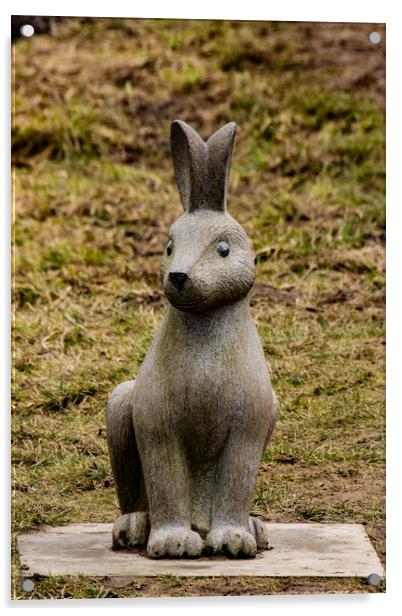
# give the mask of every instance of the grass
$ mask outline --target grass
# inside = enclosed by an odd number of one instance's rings
[[[170,223],[181,213],[169,153],[169,127],[176,116],[192,124],[205,138],[228,120],[238,122],[228,207],[249,233],[256,253],[257,281],[251,307],[271,366],[280,409],[277,427],[261,465],[253,512],[276,521],[360,522],[365,526],[382,560],[385,556],[384,503],[384,186],[385,178],[383,80],[384,48],[367,43],[370,27],[363,24],[313,24],[281,23],[98,19],[57,23],[54,33],[16,42],[14,57],[14,225],[12,483],[13,535],[41,525],[113,520],[118,511],[106,445],[104,408],[108,393],[120,382],[135,375],[167,307],[158,282],[158,267]],[[22,598],[338,592],[371,592],[364,582],[357,580],[166,579],[107,580],[49,578],[37,580],[33,593],[21,593],[18,557],[13,553],[13,597]]]

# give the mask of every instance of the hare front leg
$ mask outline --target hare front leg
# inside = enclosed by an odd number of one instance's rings
[[[147,489],[151,528],[147,546],[148,555],[152,558],[173,557],[197,557],[201,555],[204,545],[200,535],[196,532],[191,530],[189,481],[187,465],[181,450],[180,444],[174,434],[165,433],[166,426],[150,426],[152,420],[148,419],[148,425],[141,423],[137,430],[145,481]]]
[[[236,556],[255,557],[257,550],[256,537],[250,532],[249,515],[260,461],[263,449],[263,443],[259,444],[259,435],[255,434],[254,438],[245,440],[239,425],[237,433],[233,430],[229,437],[218,466],[217,479],[213,496],[213,502],[211,522],[211,528],[206,540],[207,549],[214,554],[226,551],[230,556]]]

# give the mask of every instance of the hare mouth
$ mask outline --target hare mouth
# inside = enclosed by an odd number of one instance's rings
[[[168,297],[170,304],[175,308],[183,312],[202,312],[205,308],[205,302],[201,298],[199,299],[186,300],[183,298],[172,297]]]
[[[198,297],[198,294],[190,293],[187,289],[186,292],[177,290],[170,285],[165,288],[165,294],[170,303],[174,306],[180,309],[190,309],[193,307],[195,307],[201,303],[201,298]]]
[[[171,301],[171,304],[176,308],[183,311],[190,311],[196,308],[201,306],[201,303],[199,302],[194,301],[190,302],[181,302]]]

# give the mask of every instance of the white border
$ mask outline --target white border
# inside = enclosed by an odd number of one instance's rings
[[[333,4],[309,0],[283,0],[279,2],[263,2],[256,0],[249,0],[245,2],[237,2],[230,0],[194,2],[150,0],[145,3],[137,3],[119,0],[101,5],[97,2],[73,0],[69,2],[55,4],[48,0],[37,0],[33,2],[17,0],[10,4],[12,14],[20,14],[84,16],[149,17],[165,17],[189,19],[250,19],[295,21],[372,22],[385,22],[390,14],[395,12],[392,2],[367,0],[363,2],[352,2],[348,0],[338,0]]]
[[[2,427],[4,487],[3,513],[9,506],[10,469],[9,464],[9,423],[7,417],[9,402],[9,277],[9,229],[10,215],[8,209],[10,181],[9,176],[9,39],[9,15],[14,14],[156,17],[174,17],[198,19],[250,19],[294,21],[319,21],[387,23],[387,346],[387,531],[388,535],[387,580],[387,593],[379,595],[349,596],[301,596],[209,598],[188,600],[172,599],[138,600],[94,600],[13,602],[9,602],[9,582],[4,572],[9,572],[9,518],[3,514],[1,552],[3,559],[0,591],[3,608],[19,611],[28,608],[34,611],[58,607],[75,611],[123,608],[152,610],[159,607],[168,615],[181,608],[204,611],[213,607],[238,613],[248,607],[258,610],[280,610],[282,616],[294,609],[300,614],[338,614],[340,608],[358,614],[378,614],[378,610],[396,611],[399,601],[402,544],[400,527],[401,513],[400,478],[401,458],[401,389],[396,386],[401,379],[401,304],[400,295],[401,277],[399,248],[401,244],[402,224],[402,204],[397,202],[401,191],[398,180],[401,175],[401,127],[402,101],[399,72],[402,55],[400,11],[396,0],[352,2],[348,0],[338,0],[333,3],[309,0],[297,0],[265,3],[261,0],[248,0],[242,3],[226,0],[219,2],[208,0],[198,3],[181,2],[177,0],[140,3],[117,0],[110,4],[74,0],[64,3],[38,0],[34,3],[25,1],[6,2],[2,4],[0,25],[2,32],[3,55],[1,89],[3,108],[2,118],[5,147],[1,152],[2,160],[0,167],[3,173],[3,204],[0,223],[1,243],[1,349],[3,360],[0,375],[0,390],[3,400],[3,423]]]

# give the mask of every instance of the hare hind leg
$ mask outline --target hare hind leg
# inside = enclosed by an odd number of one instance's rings
[[[255,537],[258,549],[264,550],[269,548],[268,531],[266,526],[263,521],[253,516],[249,516],[249,528],[251,532]],[[264,446],[264,452],[265,452],[271,437],[275,425],[279,407],[279,403],[276,395],[274,391],[272,391],[272,420],[269,425]]]
[[[149,532],[148,508],[142,469],[133,426],[131,396],[133,389],[134,381],[127,381],[115,388],[109,398],[107,406],[107,436],[109,452],[119,505],[122,515],[115,520],[113,527],[113,548],[117,549],[146,544]]]

